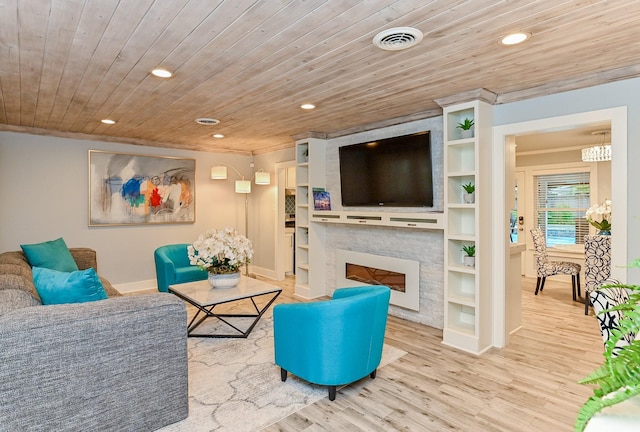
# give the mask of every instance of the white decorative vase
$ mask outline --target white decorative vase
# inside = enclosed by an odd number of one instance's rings
[[[463,199],[464,203],[469,204],[473,204],[475,201],[475,192],[471,193],[463,193]]]
[[[463,263],[465,266],[474,267],[475,267],[475,257],[473,256],[464,256],[463,259]]]
[[[232,288],[236,286],[239,282],[241,277],[241,272],[239,271],[235,273],[226,274],[222,274],[208,273],[208,281],[213,288]]]
[[[463,139],[465,139],[472,138],[474,135],[474,129],[473,127],[470,129],[465,130],[463,129],[461,130],[461,134]]]

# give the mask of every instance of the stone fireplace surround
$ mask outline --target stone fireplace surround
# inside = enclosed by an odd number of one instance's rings
[[[325,240],[326,254],[325,270],[328,295],[332,294],[336,287],[336,250],[340,249],[419,261],[419,312],[396,306],[390,305],[390,315],[442,329],[444,321],[444,232],[440,230],[416,230],[403,228],[334,224],[326,224],[326,236]],[[431,131],[431,143],[434,195],[434,208],[416,209],[396,209],[400,211],[442,211],[444,207],[443,146],[443,118],[439,116],[328,140],[326,146],[326,190],[331,192],[332,210],[347,210],[341,206],[338,147],[381,138],[406,134],[427,130]],[[383,209],[366,209],[358,207],[354,211],[379,211]]]
[[[443,252],[444,248],[443,231],[439,230],[411,230],[400,228],[341,225],[336,224],[326,226],[326,242],[328,246],[325,267],[327,278],[328,296],[338,287],[336,274],[337,260],[337,250],[349,250],[364,253],[418,261],[419,265],[419,311],[415,311],[402,307],[391,305],[389,310],[391,315],[437,328],[443,328],[444,257]]]

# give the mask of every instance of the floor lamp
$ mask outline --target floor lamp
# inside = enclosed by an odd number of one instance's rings
[[[211,179],[218,180],[227,180],[227,168],[231,168],[238,175],[239,179],[235,181],[235,193],[245,194],[245,206],[244,210],[245,228],[245,236],[249,239],[248,228],[248,196],[251,192],[251,180],[255,179],[255,185],[270,185],[270,172],[265,172],[261,169],[255,172],[250,180],[246,180],[244,176],[234,167],[229,165],[219,165],[211,168]],[[248,275],[248,263],[245,266],[245,275]]]

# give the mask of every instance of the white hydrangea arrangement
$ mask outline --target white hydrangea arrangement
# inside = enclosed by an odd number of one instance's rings
[[[606,200],[601,204],[595,204],[588,209],[585,214],[585,219],[593,226],[600,230],[611,231],[611,200]]]
[[[220,274],[228,274],[238,272],[243,265],[250,263],[254,253],[251,242],[243,235],[238,234],[231,226],[220,230],[211,229],[199,236],[197,240],[187,248],[190,264],[206,269],[209,273]]]

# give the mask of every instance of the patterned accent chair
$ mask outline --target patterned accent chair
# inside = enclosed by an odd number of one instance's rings
[[[599,288],[605,280],[609,278],[611,271],[611,237],[599,235],[588,235],[584,237],[585,251],[585,315],[589,314],[589,303],[590,297],[589,293]]]
[[[629,298],[629,293],[625,288],[617,287],[609,287],[605,288],[599,288],[590,292],[589,296],[600,327],[604,345],[609,340],[612,331],[618,327],[618,324],[623,315],[623,311],[611,311],[601,314],[599,312],[613,307],[626,302]],[[631,344],[635,338],[635,334],[629,333],[619,340],[614,351],[614,355],[620,349]],[[603,282],[603,285],[619,283],[617,280],[608,280]]]
[[[534,244],[537,270],[537,281],[535,295],[539,292],[543,290],[546,277],[562,274],[571,275],[572,279],[572,290],[573,300],[577,302],[577,296],[581,296],[580,277],[581,266],[576,263],[561,261],[549,261],[547,252],[545,236],[539,228],[530,229],[532,235]]]

